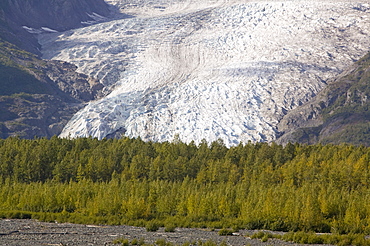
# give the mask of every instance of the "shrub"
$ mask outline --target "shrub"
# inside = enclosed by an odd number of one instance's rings
[[[232,231],[228,229],[222,228],[224,229],[221,229],[218,233],[218,235],[223,236],[232,235],[233,231]]]
[[[242,229],[243,229],[240,225],[236,224],[235,223],[232,227],[233,232],[238,232]]]
[[[30,219],[32,218],[32,214],[31,212],[19,211],[8,211],[10,212],[5,212],[5,215],[3,216],[2,214],[2,217],[4,217],[11,219]]]
[[[262,242],[267,242],[269,238],[274,238],[275,236],[273,234],[266,232],[260,231],[256,233],[251,236],[252,239],[261,239]],[[277,238],[281,238],[278,236],[275,237]]]
[[[307,242],[306,237],[307,239],[307,237],[306,233],[302,232],[301,230],[300,232],[296,232],[293,236],[293,241],[298,243],[302,243],[303,244]]]
[[[366,245],[366,246],[370,245],[370,240],[365,239],[365,236],[361,234],[357,235],[352,241],[352,245],[358,246],[362,246]]]
[[[145,243],[145,242],[144,238],[140,238],[138,242],[138,245],[144,245]]]
[[[267,234],[265,234],[261,239],[262,242],[267,242],[269,238]]]
[[[217,243],[211,240],[207,240],[207,241],[203,243],[203,246],[217,246]]]
[[[155,243],[156,245],[161,246],[166,246],[166,244],[167,244],[165,239],[161,238],[163,239],[157,239]]]
[[[255,233],[250,237],[253,239],[262,239],[262,237],[266,234],[262,231],[258,231],[260,232]]]
[[[320,236],[313,233],[312,234],[308,236],[308,240],[307,243],[310,244],[322,244],[324,243],[324,239]]]
[[[159,224],[155,221],[151,221],[147,222],[146,226],[146,230],[149,232],[153,232],[158,231],[159,227]]]
[[[165,227],[165,232],[174,232],[176,228],[176,226],[174,224],[170,223],[171,224],[167,224]]]
[[[340,246],[347,246],[351,245],[351,241],[350,238],[346,237],[345,237],[340,241],[339,241],[337,245]]]
[[[346,235],[332,234],[318,235],[314,233],[298,232],[292,233],[294,232],[288,232],[280,238],[285,241],[291,241],[296,243],[305,244],[329,244],[342,246],[351,245],[365,246],[370,245],[370,240],[367,240],[363,234],[350,234]]]
[[[245,229],[252,230],[263,229],[264,227],[264,222],[257,220],[253,221],[250,221],[246,223]]]
[[[128,239],[124,238],[118,238],[120,239],[115,239],[113,242],[113,244],[121,244],[123,246],[128,246],[130,245]]]

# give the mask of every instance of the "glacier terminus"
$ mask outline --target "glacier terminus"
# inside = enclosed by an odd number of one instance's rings
[[[366,1],[299,1],[185,0],[109,0],[108,3],[115,7],[117,12],[114,18],[78,29],[61,32],[39,34],[39,41],[42,46],[43,58],[67,61],[78,66],[78,71],[98,79],[105,85],[105,97],[89,103],[72,118],[61,133],[60,137],[95,137],[100,139],[119,134],[131,137],[140,137],[148,141],[172,141],[176,135],[182,141],[199,143],[203,138],[209,142],[222,139],[227,146],[248,142],[273,141],[278,137],[277,124],[288,111],[308,101],[324,88],[329,79],[340,73],[370,50],[370,4]]]

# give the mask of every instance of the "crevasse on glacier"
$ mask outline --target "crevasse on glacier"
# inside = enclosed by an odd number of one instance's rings
[[[249,141],[273,141],[277,135],[276,125],[287,111],[309,100],[323,88],[327,80],[340,72],[370,49],[370,4],[332,1],[270,1],[253,2],[237,1],[209,1],[195,0],[150,2],[143,0],[134,1],[110,0],[120,8],[124,17],[91,26],[62,33],[43,34],[39,40],[42,45],[44,58],[63,60],[76,64],[80,71],[100,79],[106,87],[107,97],[91,102],[74,116],[61,133],[61,137],[75,137],[92,136],[100,139],[121,129],[125,135],[155,141],[171,141],[176,134],[184,142],[223,139],[227,146]]]

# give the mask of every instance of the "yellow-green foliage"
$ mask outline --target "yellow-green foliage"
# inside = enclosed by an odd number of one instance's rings
[[[33,218],[86,223],[128,224],[150,227],[150,222],[161,227],[169,225],[173,228],[193,226],[215,228],[239,228],[283,230],[299,230],[344,233],[370,233],[370,176],[369,163],[370,149],[365,147],[322,145],[306,146],[297,144],[284,146],[262,143],[241,145],[227,149],[221,141],[208,144],[203,141],[200,145],[179,143],[145,143],[139,139],[101,140],[86,138],[72,140],[55,138],[49,140],[45,139],[23,140],[15,138],[0,140],[0,216],[5,217],[17,217],[16,211]]]
[[[215,242],[211,240],[203,241],[199,240],[197,243],[196,241],[190,242],[186,242],[182,244],[175,244],[166,240],[167,239],[161,238],[156,240],[154,244],[146,244],[144,238],[142,238],[138,241],[137,239],[133,239],[131,242],[126,238],[125,239],[124,237],[113,240],[113,244],[118,244],[123,246],[140,245],[147,246],[145,245],[152,246],[181,246],[179,245],[186,246],[191,246],[189,245],[198,246],[227,246],[227,243],[224,241],[218,244]]]

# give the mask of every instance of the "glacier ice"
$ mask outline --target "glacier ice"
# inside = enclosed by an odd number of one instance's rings
[[[222,139],[227,146],[235,145],[241,142],[274,141],[278,134],[276,125],[286,112],[309,100],[324,87],[328,79],[338,74],[347,66],[368,52],[370,47],[370,4],[345,1],[270,1],[168,0],[153,1],[143,0],[108,0],[109,4],[114,4],[124,13],[123,17],[90,26],[61,33],[42,34],[39,38],[44,58],[62,60],[76,64],[81,72],[99,79],[105,86],[106,97],[89,103],[72,118],[61,133],[61,137],[75,137],[92,136],[100,139],[123,128],[125,135],[153,141],[171,141],[176,134],[184,142]]]

